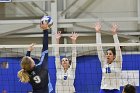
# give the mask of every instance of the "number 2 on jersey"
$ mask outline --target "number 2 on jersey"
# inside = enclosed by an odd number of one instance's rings
[[[40,83],[41,81],[41,80],[39,76],[36,76],[32,79],[36,82],[34,83]]]

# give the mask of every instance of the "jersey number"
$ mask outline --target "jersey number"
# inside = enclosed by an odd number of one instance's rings
[[[32,79],[36,82],[34,83],[40,83],[41,81],[41,80],[39,76],[36,76]]]
[[[106,69],[106,73],[111,73],[111,71],[110,67],[107,67]]]
[[[67,76],[64,76],[64,80],[67,80]]]

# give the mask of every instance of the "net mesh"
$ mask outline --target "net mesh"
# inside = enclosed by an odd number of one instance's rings
[[[73,87],[76,92],[77,93],[99,93],[100,87],[101,87],[102,73],[101,64],[99,60],[96,47],[100,46],[97,44],[61,44],[59,45],[60,49],[61,50],[57,51],[55,49],[57,45],[49,45],[49,56],[48,63],[50,78],[50,80],[53,86],[53,90],[52,93],[59,93],[59,91],[62,93],[71,93]],[[2,91],[7,91],[7,93],[31,93],[32,89],[30,85],[21,83],[17,77],[17,73],[20,69],[20,61],[23,56],[25,56],[28,46],[29,45],[15,45],[17,46],[11,45],[1,45],[0,48],[0,92],[2,93]],[[137,89],[137,91],[140,91],[139,82],[140,58],[140,44],[138,43],[127,43],[125,44],[121,43],[120,45],[121,47],[123,59],[122,64],[122,69],[120,80],[121,86],[123,86],[129,83],[129,84],[133,84]],[[76,71],[74,73],[70,74],[70,77],[66,77],[65,75],[57,73],[56,75],[56,70],[57,72],[56,64],[60,64],[58,63],[55,62],[56,58],[55,52],[59,52],[60,54],[60,59],[64,58],[62,57],[67,57],[67,58],[72,60],[73,56],[72,55],[72,51],[75,46],[76,48],[76,68],[71,68],[72,71]],[[32,51],[31,56],[35,61],[40,59],[42,45],[36,45],[34,51]],[[109,43],[107,44],[102,44],[104,51],[115,46],[114,44]],[[56,84],[57,81],[59,81],[64,84]],[[54,88],[62,88],[58,91],[57,89]],[[70,81],[66,82],[65,82],[68,78],[69,80]],[[70,83],[73,82],[73,84]],[[122,92],[122,87],[121,90]]]

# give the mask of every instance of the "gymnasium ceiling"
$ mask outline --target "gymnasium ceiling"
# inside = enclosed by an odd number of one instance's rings
[[[139,42],[140,36],[140,0],[12,0],[12,2],[8,3],[0,3],[0,43],[3,44],[27,44],[31,42],[35,42],[40,43],[42,35],[41,31],[39,27],[40,18],[44,15],[51,15],[54,21],[55,26],[51,29],[54,30],[49,34],[50,38],[49,42],[51,43],[55,43],[55,34],[57,30],[61,30],[64,37],[61,42],[64,43],[69,43],[69,40],[65,40],[66,36],[70,36],[71,32],[75,31],[79,34],[79,38],[78,43],[93,43],[96,41],[91,39],[95,39],[95,32],[93,28],[94,23],[97,21],[101,21],[102,23],[102,33],[104,42],[108,42],[111,41],[112,43],[112,39],[110,40],[111,36],[111,32],[109,31],[111,27],[111,23],[115,22],[119,24],[119,32],[118,32],[120,39],[121,42]]]

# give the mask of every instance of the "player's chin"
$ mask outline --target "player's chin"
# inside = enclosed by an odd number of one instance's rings
[[[110,59],[107,59],[107,63],[110,63]]]
[[[63,66],[64,68],[68,67],[68,65],[64,63]]]
[[[61,64],[64,66],[67,66],[67,64],[65,63]]]
[[[107,58],[107,62],[111,59]]]

